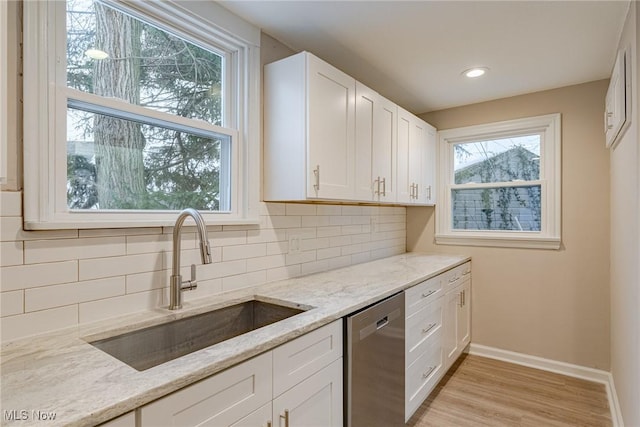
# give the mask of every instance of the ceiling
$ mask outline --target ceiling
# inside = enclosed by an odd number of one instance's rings
[[[222,5],[296,51],[310,51],[413,113],[420,113],[607,78],[613,66],[615,51],[629,3],[625,1],[307,1],[234,0],[222,1]],[[475,66],[489,67],[489,72],[483,77],[471,80],[461,75],[462,71]]]

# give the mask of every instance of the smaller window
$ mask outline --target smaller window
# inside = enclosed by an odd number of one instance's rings
[[[525,247],[557,249],[560,245],[560,114],[544,116],[440,131],[439,153],[440,177],[440,191],[444,196],[437,209],[436,224],[436,243],[481,246]]]

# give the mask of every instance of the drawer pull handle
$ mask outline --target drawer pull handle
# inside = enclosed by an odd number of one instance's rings
[[[425,328],[422,329],[422,333],[425,334],[427,333],[434,328],[437,324],[438,323],[434,323],[430,324]]]
[[[453,278],[449,279],[449,283],[452,283],[458,280],[460,278],[455,276]]]
[[[469,275],[471,272],[471,270],[466,270],[468,271],[463,272],[463,276]]]
[[[428,371],[427,371],[422,374],[422,378],[425,379],[427,379],[432,372],[433,372],[436,367],[437,366],[431,366]]]
[[[320,189],[320,167],[321,166],[317,165],[317,168],[313,170],[315,180],[314,187],[315,191],[319,191]]]
[[[435,293],[436,292],[438,291],[436,290],[431,290],[426,293],[422,293],[422,298],[425,298]]]

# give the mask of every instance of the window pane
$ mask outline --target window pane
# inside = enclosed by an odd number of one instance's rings
[[[540,175],[540,135],[530,135],[496,140],[454,144],[454,176],[456,184],[475,183],[508,182],[516,180],[538,180]]]
[[[194,45],[155,27],[93,0],[68,0],[67,5],[67,85],[72,88],[102,96],[119,98],[131,103],[185,117],[204,120],[210,123],[222,126],[222,100],[223,57]]]
[[[211,133],[211,137],[204,137],[198,134],[150,125],[69,108],[67,115],[67,204],[70,209],[95,210],[180,210],[187,207],[211,211],[229,211],[230,199],[228,190],[230,137]]]
[[[541,186],[508,187],[485,189],[460,189],[452,190],[452,229],[457,230],[497,230],[520,231],[541,231]]]

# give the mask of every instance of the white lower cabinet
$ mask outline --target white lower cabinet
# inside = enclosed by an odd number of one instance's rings
[[[288,342],[271,351],[267,352],[157,400],[138,409],[141,426],[164,426],[267,427],[280,425],[284,427],[309,426],[342,426],[342,319]]]
[[[444,332],[445,334],[443,342],[444,346],[445,368],[448,369],[455,361],[459,357],[466,346],[470,341],[470,316],[471,280],[468,278],[445,294],[445,325]]]
[[[338,427],[343,425],[343,366],[342,357],[328,366],[276,398],[273,402],[273,412],[274,426],[283,427]]]
[[[406,330],[405,335],[405,422],[409,419],[429,395],[452,364],[460,355],[470,340],[470,305],[471,263],[466,263],[424,281],[405,291]]]
[[[135,410],[134,410],[120,416],[116,418],[99,425],[99,427],[136,427],[136,423]]]

